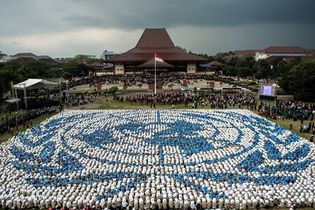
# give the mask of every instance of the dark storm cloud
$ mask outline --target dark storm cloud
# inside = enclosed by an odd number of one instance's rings
[[[258,23],[300,23],[302,24],[315,22],[315,4],[314,0],[209,0],[117,0],[72,0],[68,1],[60,0],[30,0],[26,1],[18,0],[5,0],[1,2],[0,12],[1,16],[0,22],[2,26],[1,33],[8,34],[11,32],[23,33],[43,31],[54,31],[64,30],[70,27],[100,27],[123,28],[141,28],[153,26],[173,27],[178,26],[231,26]]]
[[[188,25],[207,26],[231,26],[256,23],[315,23],[315,4],[314,0],[266,0],[262,1],[250,0],[180,0],[161,0],[157,1],[141,0],[134,0],[127,4],[125,0],[108,1],[98,0],[91,3],[88,1],[80,1],[79,5],[76,0],[73,4],[85,11],[86,15],[78,14],[72,14],[62,18],[67,22],[76,26],[126,27],[129,28],[143,28],[143,26],[163,26],[168,27]]]
[[[262,48],[271,45],[300,45],[307,48],[315,48],[315,0],[309,0],[0,0],[0,51],[11,53],[19,51],[33,51],[55,55],[72,55],[76,52],[84,52],[92,54],[100,53],[103,49],[107,49],[122,52],[135,45],[143,29],[147,27],[166,27],[177,44],[197,52],[213,53],[226,50],[250,48]]]

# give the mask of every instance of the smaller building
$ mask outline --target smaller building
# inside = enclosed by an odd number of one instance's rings
[[[8,56],[0,51],[0,59],[5,56]]]
[[[77,55],[73,58],[80,60],[80,62],[87,63],[91,61],[91,60],[95,60],[96,58],[96,56],[94,55],[88,55],[80,54],[78,55]]]
[[[234,54],[238,56],[250,56],[255,57],[256,53],[260,51],[261,50],[237,50],[233,52],[235,53]]]
[[[37,56],[39,60],[52,60],[52,58],[50,56],[46,55],[40,55],[38,56]]]
[[[98,62],[93,62],[95,63],[88,64],[89,70],[89,74],[95,76],[100,76],[105,74],[104,69],[104,65],[102,63]]]
[[[55,58],[54,60],[58,63],[66,63],[74,59],[71,57],[67,57],[65,58]]]
[[[261,60],[272,60],[278,58],[282,58],[283,60],[290,61],[298,59],[309,56],[314,55],[315,50],[313,49],[307,49],[302,47],[296,46],[271,46],[269,47],[264,49],[258,50],[238,50],[234,51],[235,55],[242,56],[250,56],[254,57],[256,61]]]
[[[16,60],[20,59],[22,60],[26,60],[31,59],[38,60],[38,56],[34,55],[36,54],[31,53],[27,52],[29,53],[18,53],[13,56],[13,59]]]
[[[112,51],[104,50],[101,56],[101,59],[105,60],[105,61],[110,59],[120,54],[115,53]]]
[[[40,55],[39,57],[38,55],[38,60],[41,61],[45,62],[46,63],[55,64],[59,63],[58,62],[49,56],[47,55]]]
[[[3,53],[0,51],[0,63],[4,63],[8,62],[12,60],[12,57],[8,55]]]
[[[105,69],[112,68],[113,66],[113,64],[111,63],[105,62],[108,60],[112,59],[114,57],[120,55],[116,53],[116,54],[112,51],[110,51],[104,50],[102,54],[101,59],[105,60],[104,61],[104,67]]]
[[[218,74],[223,71],[222,70],[224,65],[221,63],[217,61],[212,61],[212,62],[205,64],[200,64],[200,67],[204,68],[202,70],[203,73],[211,73]]]
[[[256,62],[258,60],[264,59],[281,58],[289,60],[302,58],[305,57],[310,56],[312,55],[312,51],[308,49],[302,48],[304,47],[292,46],[272,46],[265,49],[256,52],[255,58]]]

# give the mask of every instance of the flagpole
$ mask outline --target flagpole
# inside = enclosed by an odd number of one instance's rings
[[[156,52],[154,55],[154,60],[155,74],[155,84],[153,85],[155,85],[154,89],[154,93],[156,96]]]

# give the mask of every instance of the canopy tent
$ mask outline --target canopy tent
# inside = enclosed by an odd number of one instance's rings
[[[155,68],[155,63],[156,63],[156,68],[169,68],[174,67],[174,66],[170,64],[165,62],[155,62],[155,59],[154,57],[150,59],[144,63],[141,63],[143,64],[137,66],[137,67],[142,68]]]
[[[14,98],[6,100],[7,103],[16,103],[20,101],[21,100],[17,98]]]
[[[28,108],[27,101],[27,97],[26,90],[39,89],[45,88],[49,88],[53,86],[58,86],[58,84],[54,82],[49,81],[42,79],[28,79],[20,83],[13,85],[12,84],[12,89],[14,89],[15,99],[19,100],[18,99],[17,94],[17,90],[23,90],[24,92],[24,98],[25,106],[26,110]],[[16,101],[17,105],[17,111],[18,109],[18,101]]]
[[[57,86],[58,84],[54,82],[49,81],[42,79],[28,79],[20,83],[13,85],[13,89],[21,90],[28,89],[39,89],[45,87]]]
[[[212,62],[205,64],[200,64],[199,66],[204,68],[211,69],[218,69],[223,67],[224,65],[221,63],[217,61],[212,61]]]
[[[180,86],[180,90],[183,91],[191,91],[194,89],[189,87],[184,86]]]
[[[209,68],[210,69],[214,67],[212,65],[208,63],[209,64],[201,64],[198,66],[205,68]]]

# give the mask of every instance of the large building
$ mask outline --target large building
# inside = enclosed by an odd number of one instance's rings
[[[313,55],[315,52],[315,50],[310,49],[306,49],[302,47],[296,46],[273,46],[260,50],[238,50],[233,52],[237,55],[244,56],[242,55],[250,56],[254,57],[256,61],[261,60],[271,60],[277,58],[281,58],[288,61],[293,60],[299,59],[305,57]]]
[[[15,60],[27,60],[29,59],[38,60],[38,58],[35,54],[31,53],[18,53],[14,55],[13,58]]]
[[[304,47],[290,46],[273,46],[269,47],[257,52],[256,51],[255,60],[268,59],[279,58],[279,57],[285,60],[289,60],[302,58],[305,57],[310,56],[313,54],[312,50],[303,48]]]
[[[105,61],[110,59],[120,54],[117,54],[112,51],[104,50],[101,56],[102,59],[105,60]]]
[[[40,55],[38,56],[32,53],[26,52],[28,53],[18,53],[14,55],[10,56],[11,55],[2,54],[0,51],[0,63],[4,63],[9,62],[13,60],[18,60],[22,61],[31,60],[36,60],[43,61],[47,62],[56,63],[56,61],[47,55]]]
[[[113,70],[114,74],[142,73],[151,72],[154,68],[154,54],[156,54],[166,62],[157,66],[158,71],[165,71],[180,72],[195,73],[198,71],[198,67],[200,63],[206,63],[207,61],[205,58],[189,53],[182,49],[175,46],[168,33],[164,28],[156,28],[154,29],[145,29],[141,37],[136,46],[132,49],[126,52],[112,58],[106,61],[114,64]]]

